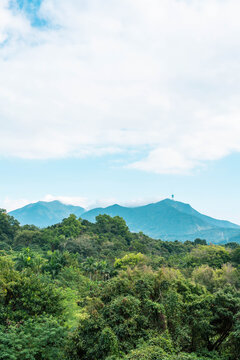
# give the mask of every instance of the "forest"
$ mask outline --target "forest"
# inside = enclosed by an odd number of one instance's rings
[[[30,225],[20,226],[19,222],[3,210],[0,210],[0,360],[11,360],[201,360],[240,360],[240,244],[233,242],[221,246],[208,244],[202,239],[182,242],[176,241],[170,242],[153,239],[141,233],[131,233],[123,219],[117,216],[98,215],[95,224],[72,215],[57,224],[43,229]]]

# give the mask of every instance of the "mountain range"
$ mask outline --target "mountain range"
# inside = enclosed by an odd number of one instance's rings
[[[35,225],[39,227],[46,227],[60,222],[71,214],[75,214],[79,218],[83,212],[85,212],[84,208],[78,206],[68,205],[64,204],[59,201],[55,200],[50,202],[40,201],[36,203],[29,204],[23,207],[10,212],[8,213],[15,217],[19,221],[21,225],[30,224]]]
[[[193,240],[197,238],[205,239],[209,242],[216,243],[224,243],[233,241],[240,242],[240,226],[225,220],[218,220],[200,213],[194,209],[188,204],[182,202],[166,199],[156,203],[135,207],[125,207],[117,204],[103,208],[97,208],[85,211],[82,207],[64,204],[58,201],[46,202],[42,201],[32,204],[27,205],[22,208],[12,211],[9,214],[15,217],[22,225],[27,224],[33,224],[40,227],[45,227],[59,222],[72,213],[81,218],[94,222],[97,215],[102,214],[107,214],[111,216],[120,216],[124,218],[130,230],[134,232],[142,232],[153,238],[171,241],[178,240],[180,241]]]

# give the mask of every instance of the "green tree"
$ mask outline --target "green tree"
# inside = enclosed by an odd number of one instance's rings
[[[49,272],[53,278],[56,277],[63,267],[67,264],[67,260],[65,254],[60,252],[59,250],[55,250],[55,251],[48,255],[46,264],[44,266],[44,271]]]
[[[66,330],[57,320],[52,317],[46,317],[42,316],[35,319],[29,319],[23,322],[9,324],[8,327],[0,326],[0,358],[3,360],[32,360],[36,359],[41,360],[50,360],[63,359],[64,353],[64,344],[66,336]]]
[[[209,341],[208,349],[212,351],[213,350],[218,350],[221,345],[228,339],[232,332],[235,326],[238,319],[237,315],[240,311],[240,292],[235,290],[229,286],[224,289],[218,291],[215,295],[211,304],[212,316],[210,323],[212,330],[213,335],[212,336],[211,341]]]
[[[237,247],[233,250],[231,255],[233,263],[237,265],[240,265],[240,246]]]
[[[33,268],[34,266],[34,261],[35,255],[30,248],[25,248],[19,253],[18,253],[16,258],[14,258],[15,264],[16,269],[20,271],[27,268]]]
[[[222,265],[230,261],[231,257],[230,252],[227,250],[222,246],[212,245],[208,246],[202,245],[198,245],[197,247],[192,250],[188,258],[187,266],[199,266],[205,264],[211,266],[209,267],[217,268],[221,268]]]
[[[0,209],[0,241],[3,242],[9,243],[11,244],[13,240],[15,235],[19,229],[20,227],[19,222],[11,216],[7,214],[6,210],[2,209]]]
[[[59,289],[56,289],[54,285],[48,282],[44,277],[34,274],[25,276],[22,276],[13,282],[8,284],[6,288],[7,291],[4,297],[4,303],[7,313],[7,318],[14,321],[20,321],[29,317],[40,316],[45,314],[60,315],[62,314],[64,309],[62,303],[63,297]]]
[[[117,269],[127,269],[125,268],[130,267],[132,268],[140,264],[144,264],[142,263],[146,262],[146,258],[143,254],[139,253],[138,254],[130,253],[126,255],[123,258],[115,260],[114,267]]]

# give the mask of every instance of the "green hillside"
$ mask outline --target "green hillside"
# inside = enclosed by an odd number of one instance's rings
[[[70,215],[61,222],[44,229],[31,225],[20,226],[18,221],[0,209],[0,359],[23,360],[240,360],[240,246],[233,242],[224,246],[214,245],[207,245],[205,240],[198,239],[184,242],[155,240],[143,234],[130,232],[124,220],[117,216],[99,215],[94,223]]]

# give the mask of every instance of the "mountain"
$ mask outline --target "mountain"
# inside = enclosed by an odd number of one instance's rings
[[[99,208],[93,209],[82,214],[81,217],[90,221],[95,221],[95,217],[100,214],[107,214],[111,216],[120,216],[124,218],[131,231],[137,232],[141,231],[146,234],[154,238],[159,238],[163,240],[178,240],[182,241],[189,240],[193,240],[198,237],[206,239],[208,242],[219,243],[228,242],[231,238],[240,239],[240,226],[224,220],[218,220],[202,214],[195,210],[188,204],[168,199],[152,204],[132,208],[120,206],[116,204],[105,208]]]
[[[45,227],[59,222],[72,213],[81,218],[94,222],[97,215],[102,214],[107,214],[111,216],[120,216],[124,218],[130,230],[134,232],[142,232],[151,237],[164,240],[180,240],[178,241],[192,240],[199,238],[205,239],[209,242],[216,243],[224,243],[232,241],[240,242],[240,226],[224,220],[218,220],[200,213],[187,204],[169,199],[166,199],[159,202],[137,207],[125,207],[116,204],[105,208],[97,208],[87,211],[78,206],[66,205],[58,201],[46,202],[41,201],[10,212],[10,215],[14,216],[22,224],[33,224],[40,227]]]
[[[10,212],[9,214],[15,217],[19,221],[21,225],[29,224],[33,224],[39,227],[44,227],[55,224],[60,222],[71,214],[75,214],[76,216],[80,217],[83,212],[85,211],[84,208],[78,206],[68,205],[62,203],[56,200],[57,201],[46,202],[42,201],[36,202],[38,203],[29,204],[19,209]]]

